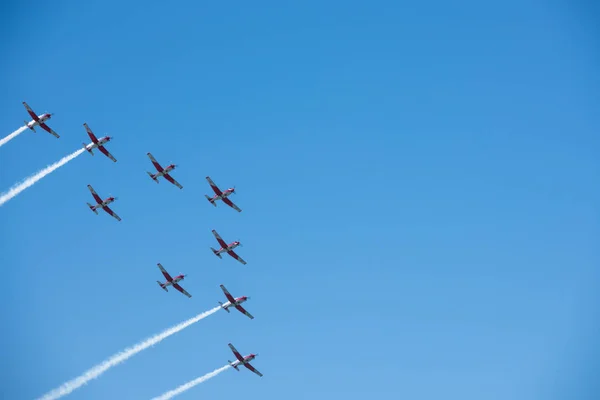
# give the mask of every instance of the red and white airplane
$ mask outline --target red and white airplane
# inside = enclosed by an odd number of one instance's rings
[[[220,258],[222,258],[221,253],[225,252],[240,262],[245,265],[247,263],[232,250],[242,244],[238,240],[227,245],[226,243],[215,230],[211,230],[214,236],[221,246],[221,247],[218,251],[211,247],[214,254]]]
[[[205,196],[212,205],[217,206],[216,201],[221,200],[226,204],[234,209],[239,212],[243,211],[227,197],[235,192],[235,188],[230,188],[222,192],[217,186],[211,179],[208,175],[206,179],[211,187],[215,193],[215,196],[211,198],[210,196],[206,195]]]
[[[169,175],[169,172],[177,167],[174,163],[164,168],[158,163],[151,153],[147,153],[147,154],[158,173],[154,174],[147,171],[148,175],[156,182],[159,183],[158,178],[162,176],[168,181],[181,189],[184,188],[176,180]]]
[[[245,296],[234,298],[225,287],[221,283],[220,287],[229,301],[224,304],[220,301],[219,303],[223,309],[229,313],[229,307],[235,307],[239,311],[247,316],[251,319],[255,318],[240,305],[247,301],[250,297]]]
[[[33,120],[29,122],[25,121],[26,126],[30,129],[35,132],[35,126],[39,126],[57,138],[61,137],[49,127],[44,123],[51,118],[52,114],[50,113],[45,113],[41,115],[36,115],[26,102],[21,102],[25,107],[27,111],[33,119]]]
[[[259,371],[252,366],[249,362],[256,358],[259,354],[251,354],[247,356],[243,357],[231,343],[227,344],[237,359],[237,360],[233,362],[228,359],[229,364],[239,372],[238,365],[242,365],[261,377],[264,376]]]
[[[184,294],[189,298],[191,298],[190,294],[177,283],[184,279],[186,275],[181,274],[173,278],[170,275],[163,267],[161,263],[157,263],[157,265],[166,279],[168,280],[164,284],[157,280],[157,282],[164,290],[168,292],[167,287],[171,285],[177,290]]]
[[[109,136],[102,137],[99,139],[97,138],[86,123],[83,124],[86,130],[88,135],[93,142],[87,145],[83,142],[84,149],[88,151],[91,155],[95,155],[92,150],[96,148],[114,162],[118,161],[112,156],[112,154],[103,146],[113,138]]]
[[[118,198],[112,196],[102,200],[100,196],[96,193],[92,186],[88,184],[87,186],[97,203],[96,205],[92,205],[88,202],[87,204],[92,211],[96,214],[98,214],[97,209],[101,208],[110,215],[119,221],[121,221],[121,219],[113,210],[108,207],[108,203],[109,204],[113,202]]]

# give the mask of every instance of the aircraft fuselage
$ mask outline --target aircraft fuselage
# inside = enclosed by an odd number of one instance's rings
[[[105,199],[102,203],[100,203],[94,206],[93,207],[94,210],[98,208],[103,208],[103,207],[108,205],[112,203],[115,199],[113,198],[107,198],[109,199]]]
[[[51,115],[49,114],[43,114],[38,116],[39,120],[31,120],[31,121],[27,123],[27,127],[30,129],[40,125],[40,123],[43,123],[47,120],[51,118]]]
[[[239,246],[240,243],[237,243],[236,242],[229,244],[226,248],[222,248],[218,250],[216,254],[218,254],[225,253],[234,249]]]
[[[229,189],[225,191],[220,195],[215,195],[212,199],[213,201],[220,200],[221,200],[228,197],[229,196],[234,192],[232,189]]]
[[[173,279],[173,280],[169,282],[170,281],[168,281],[162,285],[166,286],[169,286],[179,282],[179,281],[183,280],[183,278],[182,276],[178,276],[174,278]]]
[[[244,357],[243,361],[237,360],[232,362],[230,365],[235,368],[236,367],[240,365],[249,363],[251,361],[255,358],[255,355],[250,355],[245,357]]]
[[[228,301],[221,306],[225,309],[227,309],[232,306],[234,307],[242,304],[243,303],[248,299],[244,298],[238,298],[234,300],[236,301],[234,302]]]
[[[153,175],[153,179],[156,179],[163,176],[167,174],[174,169],[176,167],[171,165],[163,169],[163,171],[157,172],[154,174]]]
[[[98,146],[102,146],[110,140],[106,137],[102,137],[104,138],[100,138],[97,143],[92,142],[87,146],[86,147],[88,151],[100,147]]]
[[[165,168],[164,167],[163,171],[159,172],[159,175],[162,176],[168,173],[174,169],[176,168],[173,166],[169,166]]]

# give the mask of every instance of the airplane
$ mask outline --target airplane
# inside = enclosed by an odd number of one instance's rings
[[[221,253],[225,252],[240,262],[245,265],[247,261],[245,261],[234,252],[233,249],[241,245],[240,241],[236,241],[226,245],[226,243],[215,230],[211,230],[214,236],[221,246],[221,247],[218,251],[211,247],[214,254],[220,258],[222,258]]]
[[[36,115],[26,102],[21,102],[25,107],[27,111],[33,119],[31,122],[24,121],[26,126],[30,129],[35,132],[35,126],[39,126],[57,138],[61,137],[48,126],[44,123],[51,118],[52,114],[50,113],[45,113],[41,115]]]
[[[175,185],[181,189],[184,188],[176,180],[169,175],[169,172],[177,167],[174,163],[164,168],[160,165],[152,155],[149,151],[147,154],[155,168],[157,169],[158,173],[154,174],[147,171],[148,175],[156,182],[159,183],[158,178],[162,176],[167,180]]]
[[[225,304],[219,302],[222,308],[229,313],[229,307],[233,306],[239,311],[249,317],[251,320],[255,318],[240,305],[250,298],[245,296],[234,298],[225,287],[221,284],[220,286],[225,295],[228,300]]]
[[[243,211],[227,197],[235,192],[235,188],[230,188],[224,191],[221,191],[208,175],[206,179],[211,187],[215,193],[215,196],[211,198],[209,195],[205,195],[208,201],[216,207],[217,206],[216,201],[221,200],[226,204],[234,209],[239,212]]]
[[[108,204],[114,202],[117,198],[111,196],[103,200],[101,198],[92,187],[89,183],[87,186],[97,203],[96,205],[92,205],[88,202],[87,204],[94,213],[98,215],[97,209],[102,208],[106,212],[112,216],[119,221],[122,219],[108,207]]]
[[[238,365],[242,365],[261,377],[264,376],[259,371],[252,366],[249,362],[256,358],[259,354],[251,354],[247,356],[243,357],[241,355],[233,345],[230,342],[228,345],[237,359],[237,360],[233,362],[228,359],[229,364],[239,372]]]
[[[99,139],[97,138],[86,123],[83,124],[86,130],[88,135],[93,142],[87,145],[83,142],[84,149],[90,153],[93,157],[94,154],[92,150],[96,148],[114,162],[118,161],[112,156],[112,154],[103,146],[113,138],[109,136],[102,137]]]
[[[171,285],[176,289],[185,295],[189,298],[191,298],[190,294],[177,283],[184,279],[186,275],[181,274],[173,278],[170,275],[164,268],[161,263],[157,263],[157,265],[166,279],[168,280],[164,284],[157,280],[157,282],[164,290],[168,292],[167,287]]]

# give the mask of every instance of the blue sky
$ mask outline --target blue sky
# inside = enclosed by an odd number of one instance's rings
[[[115,136],[109,148],[119,162],[85,153],[0,208],[4,287],[1,293],[0,393],[3,398],[32,399],[76,376],[116,352],[223,301],[221,282],[236,296],[252,296],[246,306],[256,319],[220,312],[134,357],[67,397],[74,399],[148,399],[225,364],[232,356],[226,344],[232,341],[242,353],[259,352],[255,365],[265,377],[230,370],[178,397],[184,399],[242,396],[249,399],[400,398],[481,400],[550,398],[589,399],[597,392],[598,319],[599,213],[599,40],[595,4],[512,0],[491,6],[478,1],[405,3],[390,1],[218,2],[138,3],[107,1],[3,4],[0,74],[0,136],[10,134],[28,116],[20,103],[25,100],[38,112],[55,112],[50,124],[62,137],[27,131],[0,149],[0,191],[87,143],[84,121],[98,134]],[[220,204],[215,210],[206,200],[208,174],[223,188],[236,185],[240,214]],[[228,241],[240,240],[246,265],[211,255],[214,228]],[[164,181],[157,185],[144,173],[152,170],[148,150],[163,164],[178,163],[174,176],[184,187],[182,191]],[[103,197],[118,196],[114,209],[124,221],[90,213],[88,183]],[[159,290],[159,261],[173,274],[189,273],[183,285],[194,297]]]

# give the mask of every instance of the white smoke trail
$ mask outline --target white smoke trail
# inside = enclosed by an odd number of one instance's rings
[[[28,127],[27,126],[23,126],[18,129],[4,138],[0,139],[0,147],[2,146],[25,131]]]
[[[156,397],[151,400],[167,400],[190,389],[199,384],[216,376],[230,367],[230,364],[222,367],[182,385],[177,388],[165,393],[160,396]]]
[[[92,380],[97,378],[109,369],[125,361],[140,352],[160,342],[170,336],[207,317],[219,310],[222,306],[218,306],[208,311],[202,313],[141,342],[116,354],[85,372],[81,375],[65,383],[49,392],[37,400],[51,400],[58,399],[72,392]]]
[[[6,192],[0,195],[0,206],[1,206],[8,201],[46,176],[75,158],[81,154],[86,150],[82,148],[69,155],[64,157],[56,163],[50,165],[16,185],[15,185]]]

